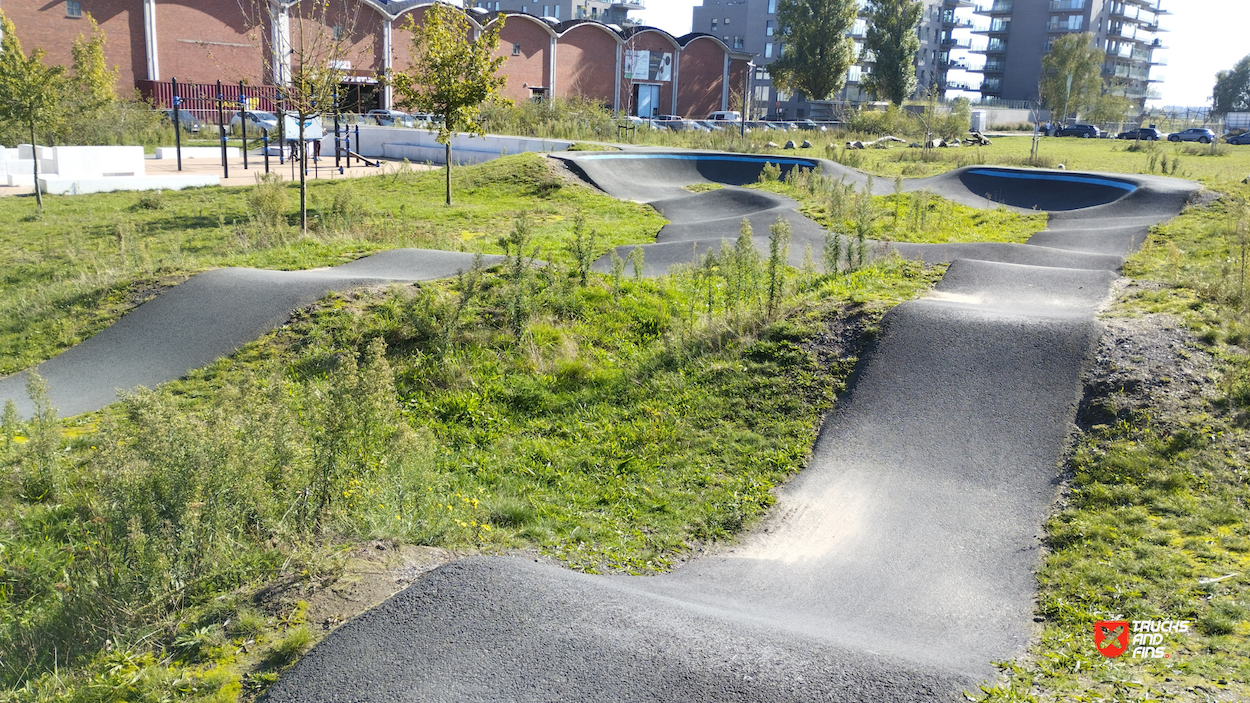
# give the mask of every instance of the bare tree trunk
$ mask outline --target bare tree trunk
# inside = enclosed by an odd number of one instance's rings
[[[33,120],[29,124],[30,130],[33,164],[33,175],[38,210],[43,210],[43,203],[41,191],[39,184],[39,161],[35,136],[35,124]]]
[[[451,193],[451,180],[452,154],[451,139],[450,136],[445,146],[446,160],[446,205],[449,206],[452,204]]]
[[[305,139],[305,121],[302,113],[299,117],[299,138],[300,160],[299,176],[300,182],[300,218],[302,235],[307,235],[308,229],[307,202],[307,181],[306,177],[307,165],[307,151]]]

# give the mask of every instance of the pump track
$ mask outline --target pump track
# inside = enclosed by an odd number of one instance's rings
[[[267,691],[268,702],[509,701],[955,701],[996,675],[992,662],[1018,657],[1030,642],[1042,524],[1057,494],[1060,460],[1079,399],[1080,379],[1103,330],[1094,313],[1106,302],[1125,256],[1140,246],[1151,226],[1177,215],[1199,188],[1196,183],[1156,177],[975,166],[904,183],[904,191],[925,190],[964,205],[1047,211],[1050,227],[1023,244],[895,244],[901,256],[951,265],[929,296],[896,306],[882,320],[880,335],[820,431],[808,467],[782,489],[769,517],[737,545],[658,577],[588,575],[518,557],[474,557],[446,564],[330,634]],[[397,249],[328,270],[293,272],[222,269],[198,275],[144,304],[95,337],[38,366],[54,403],[69,415],[96,410],[116,400],[115,390],[172,381],[260,336],[327,292],[375,283],[442,278],[469,266],[468,255]],[[863,188],[868,177],[829,161],[794,157],[642,150],[556,156],[589,183],[618,198],[650,203],[670,221],[645,249],[645,275],[657,275],[736,238],[742,218],[751,220],[757,248],[766,252],[768,226],[780,215],[793,225],[792,264],[808,244],[818,258],[825,234],[786,197],[739,187],[756,181],[765,163],[813,169]],[[11,397],[29,414],[22,373],[0,380],[0,402]],[[715,182],[725,188],[692,194],[684,186]]]

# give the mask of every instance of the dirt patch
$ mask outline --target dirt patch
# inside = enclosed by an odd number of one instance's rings
[[[135,307],[161,294],[188,279],[188,275],[171,275],[157,278],[143,279],[131,283],[125,290],[125,305],[127,309]]]
[[[379,604],[405,588],[424,574],[461,556],[448,550],[414,545],[397,546],[392,541],[374,541],[355,547],[342,557],[342,566],[323,579],[309,580],[293,576],[271,584],[257,594],[254,600],[268,612],[289,612],[297,601],[306,601],[305,621],[322,635],[355,616]]]
[[[1183,325],[1179,318],[1167,314],[1150,314],[1137,317],[1109,317],[1103,320],[1106,330],[1099,344],[1094,363],[1084,379],[1084,396],[1076,422],[1084,430],[1129,419],[1135,413],[1148,410],[1155,419],[1161,421],[1204,410],[1214,398],[1217,374],[1216,360]],[[1119,295],[1130,294],[1141,285],[1123,279],[1117,286]]]

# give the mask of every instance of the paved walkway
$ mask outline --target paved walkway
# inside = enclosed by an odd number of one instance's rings
[[[333,157],[324,157],[309,171],[308,178],[326,180],[364,177],[393,172],[402,166],[402,161],[382,159],[379,167],[364,166],[359,160],[353,160],[353,167],[344,169],[341,175],[335,167]],[[248,169],[244,168],[242,157],[226,159],[230,178],[222,178],[221,186],[247,186],[254,185],[256,174],[265,172],[264,157],[258,154],[248,156]],[[222,162],[218,159],[184,159],[182,174],[223,175]],[[158,160],[149,156],[145,162],[146,175],[153,176],[179,174],[176,159]],[[270,156],[270,170],[280,175],[285,180],[298,180],[298,173],[292,163],[280,164],[277,156]],[[0,196],[31,195],[34,191],[32,186],[9,187],[0,185]],[[428,170],[441,167],[422,164],[409,164],[413,170]]]

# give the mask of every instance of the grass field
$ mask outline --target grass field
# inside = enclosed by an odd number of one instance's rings
[[[279,578],[309,584],[333,581],[348,547],[375,539],[487,552],[530,548],[586,571],[656,572],[701,543],[731,537],[769,508],[772,487],[801,469],[820,421],[856,362],[856,346],[836,353],[813,342],[826,329],[848,327],[866,340],[884,310],[929,288],[943,270],[891,259],[844,272],[786,271],[775,312],[767,313],[767,265],[746,253],[654,280],[582,274],[587,258],[617,244],[651,241],[664,221],[655,212],[564,180],[533,155],[521,155],[456,172],[456,206],[441,206],[442,173],[411,173],[312,186],[315,227],[307,237],[292,228],[294,192],[289,186],[50,198],[41,218],[28,198],[0,198],[0,214],[15,224],[0,234],[0,373],[22,368],[85,339],[157,290],[199,270],[229,265],[292,269],[331,265],[395,246],[531,252],[554,267],[507,266],[434,283],[330,296],[277,332],[192,376],[67,424],[49,413],[26,424],[8,416],[0,426],[0,606],[0,700],[232,700],[252,698],[319,637],[297,602],[276,609],[253,596]],[[1190,687],[1222,674],[1245,682],[1245,410],[1250,397],[1235,207],[1226,199],[1158,229],[1127,272],[1166,284],[1123,310],[1163,309],[1181,314],[1223,361],[1219,401],[1202,417],[1161,420],[1146,412],[1082,437],[1073,453],[1074,494],[1047,528],[1053,552],[1039,576],[1045,631],[1031,658],[1014,663],[991,699],[1147,700],[1146,676],[1176,677],[1175,669],[1141,672],[1096,657],[1087,641],[1090,615],[1137,602],[1138,612],[1190,613],[1202,625],[1184,679]],[[797,198],[811,216],[836,228],[905,241],[1023,241],[1045,219],[966,209],[931,197],[866,197],[810,177],[757,185]],[[1082,168],[1135,170],[1149,156],[1112,143],[1050,140],[1042,147]],[[1250,173],[1250,150],[1219,156],[1182,155],[1178,173],[1209,164],[1208,184],[1245,197],[1238,172]],[[888,176],[909,167],[938,172],[958,162],[900,160],[915,149],[854,151],[861,166]],[[1006,161],[1027,154],[1027,140],[999,140],[981,152]],[[1109,577],[1106,562],[1139,553],[1131,584]],[[1242,577],[1203,587],[1195,567],[1242,569]],[[1197,441],[1177,444],[1178,426]]]
[[[769,268],[749,246],[732,248],[714,267],[685,267],[655,281],[585,273],[589,261],[616,244],[651,241],[664,221],[652,211],[565,180],[538,156],[520,155],[456,172],[456,206],[441,206],[441,173],[403,174],[312,186],[315,228],[305,237],[291,226],[291,186],[50,198],[45,214],[34,218],[28,198],[0,201],[15,225],[0,237],[7,275],[1,292],[5,370],[18,369],[82,340],[155,291],[201,269],[230,265],[293,269],[331,265],[397,245],[527,254],[550,263],[535,270],[521,263],[441,282],[330,296],[279,331],[186,378],[66,424],[49,411],[28,423],[9,415],[0,424],[0,510],[11,517],[0,530],[0,700],[229,700],[257,693],[317,638],[298,603],[264,604],[253,597],[263,586],[286,578],[309,584],[332,580],[346,548],[374,539],[475,551],[536,550],[583,571],[657,572],[699,544],[732,537],[772,504],[771,489],[801,468],[821,419],[855,363],[856,348],[824,349],[812,340],[833,327],[869,337],[884,310],[929,288],[943,269],[890,259],[829,273]],[[883,223],[900,212],[896,204],[814,182],[762,184],[828,204],[835,196],[858,200],[861,215]],[[948,238],[953,224],[982,216],[926,198],[937,217],[917,220],[913,237]],[[1000,212],[976,223],[980,237],[1019,237],[1042,222]]]

